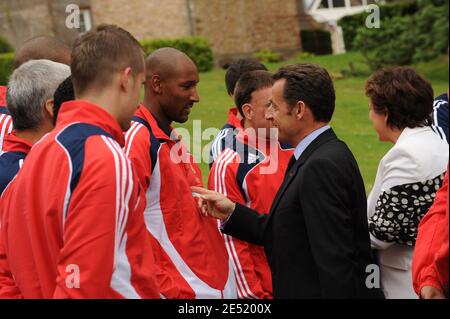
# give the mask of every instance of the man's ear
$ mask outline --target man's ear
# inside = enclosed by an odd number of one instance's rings
[[[296,105],[295,104],[294,109],[295,115],[297,120],[302,120],[300,119],[304,118],[306,111],[306,104],[302,101],[298,101]]]
[[[120,79],[120,85],[121,87],[124,91],[128,91],[129,89],[129,85],[133,83],[130,83],[133,77],[132,71],[131,67],[127,67],[121,72]]]
[[[245,103],[242,107],[242,111],[244,118],[248,120],[252,120],[254,112],[253,113],[253,108],[251,104],[249,103]]]
[[[158,94],[162,94],[163,90],[163,83],[161,77],[157,74],[153,74],[147,82],[146,80],[146,85],[149,85],[151,90],[155,93]]]
[[[384,121],[387,127],[388,125],[389,127],[388,122],[389,116],[387,112],[384,114]]]
[[[51,99],[46,100],[45,104],[44,109],[43,111],[45,112],[47,116],[51,118],[53,117],[53,112],[54,100],[53,98]]]

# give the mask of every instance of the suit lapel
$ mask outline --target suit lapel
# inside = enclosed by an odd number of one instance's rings
[[[300,157],[286,174],[282,184],[279,189],[272,204],[269,216],[269,220],[275,212],[284,193],[297,174],[300,168],[306,161],[314,151],[324,144],[329,141],[337,138],[333,130],[329,129],[324,132],[317,137],[304,151]]]

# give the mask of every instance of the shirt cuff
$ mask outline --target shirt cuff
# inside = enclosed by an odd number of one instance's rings
[[[235,208],[231,214],[224,220],[220,222],[220,230],[223,231],[226,226],[227,223],[231,217],[234,213],[235,209],[236,211],[237,204],[236,202],[235,206],[236,204]]]
[[[394,244],[395,243],[391,243],[380,240],[377,238],[371,233],[370,234],[371,248],[373,249],[380,250],[384,250],[388,248]]]

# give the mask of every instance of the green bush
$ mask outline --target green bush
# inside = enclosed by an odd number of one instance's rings
[[[444,6],[424,5],[419,11],[412,15],[392,17],[381,21],[381,28],[377,29],[359,28],[357,34],[353,43],[355,48],[361,51],[361,52],[372,69],[377,69],[384,66],[395,65],[407,65],[436,58],[447,51],[448,45],[448,3]]]
[[[359,29],[354,42],[355,47],[359,49],[373,71],[384,66],[391,65],[407,65],[412,63],[412,58],[415,48],[414,34],[410,32],[413,27],[411,19],[407,16],[403,17],[394,17],[390,19],[382,21],[382,27],[378,29],[375,28],[371,29],[365,28]]]
[[[346,49],[348,51],[355,49],[354,44],[354,40],[356,36],[358,29],[362,28],[366,28],[365,25],[366,19],[370,13],[368,12],[363,12],[358,14],[344,17],[338,23],[343,29],[344,40]],[[384,5],[380,5],[380,19],[383,21],[390,18],[400,16],[406,16],[414,14],[419,10],[419,5],[416,1],[412,0],[409,0],[398,3],[391,3]]]
[[[348,63],[348,68],[346,68],[341,70],[341,74],[345,77],[361,77],[366,78],[371,75],[371,71],[366,63],[359,63],[352,61]]]
[[[421,8],[431,4],[432,5],[437,6],[441,6],[446,4],[447,2],[448,4],[448,0],[416,0],[419,8]]]
[[[3,53],[13,52],[13,48],[6,39],[5,39],[0,36],[0,54]]]
[[[296,57],[297,61],[298,60],[308,59],[311,58],[315,56],[315,54],[305,51],[298,53]]]
[[[429,5],[422,8],[414,17],[414,30],[416,47],[414,51],[413,60],[414,63],[431,60],[436,58],[442,54],[446,53],[449,45],[448,37],[449,33],[449,23],[448,25],[449,14],[448,1],[446,6],[437,6]]]
[[[4,54],[0,54],[0,85],[6,85],[9,77],[12,72],[13,68],[13,63],[14,53],[2,53]]]
[[[203,37],[182,37],[184,38],[167,39],[142,40],[141,44],[147,56],[157,49],[164,47],[171,47],[179,50],[183,52],[189,56],[196,64],[200,72],[205,72],[210,70],[213,68],[214,62],[213,53],[211,49],[207,39]]]
[[[318,30],[301,30],[300,34],[301,38],[302,47],[303,51],[306,51],[314,54],[321,55],[332,54],[331,36],[328,31],[324,30],[316,29]]]
[[[365,21],[368,13],[363,13],[357,14],[345,17],[339,20],[339,25],[342,27],[345,46],[346,50],[350,51],[354,49],[353,43],[356,36],[357,31],[360,27],[365,25]]]
[[[282,55],[267,48],[266,49],[262,49],[254,54],[254,58],[258,59],[261,63],[265,64],[266,63],[273,63],[280,62],[282,59]]]

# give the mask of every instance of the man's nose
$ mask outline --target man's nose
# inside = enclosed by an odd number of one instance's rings
[[[271,109],[270,108],[266,110],[265,115],[265,119],[268,120],[273,120],[273,113]]]
[[[196,103],[200,101],[199,95],[197,91],[197,89],[194,89],[192,94],[191,96],[191,100]]]

